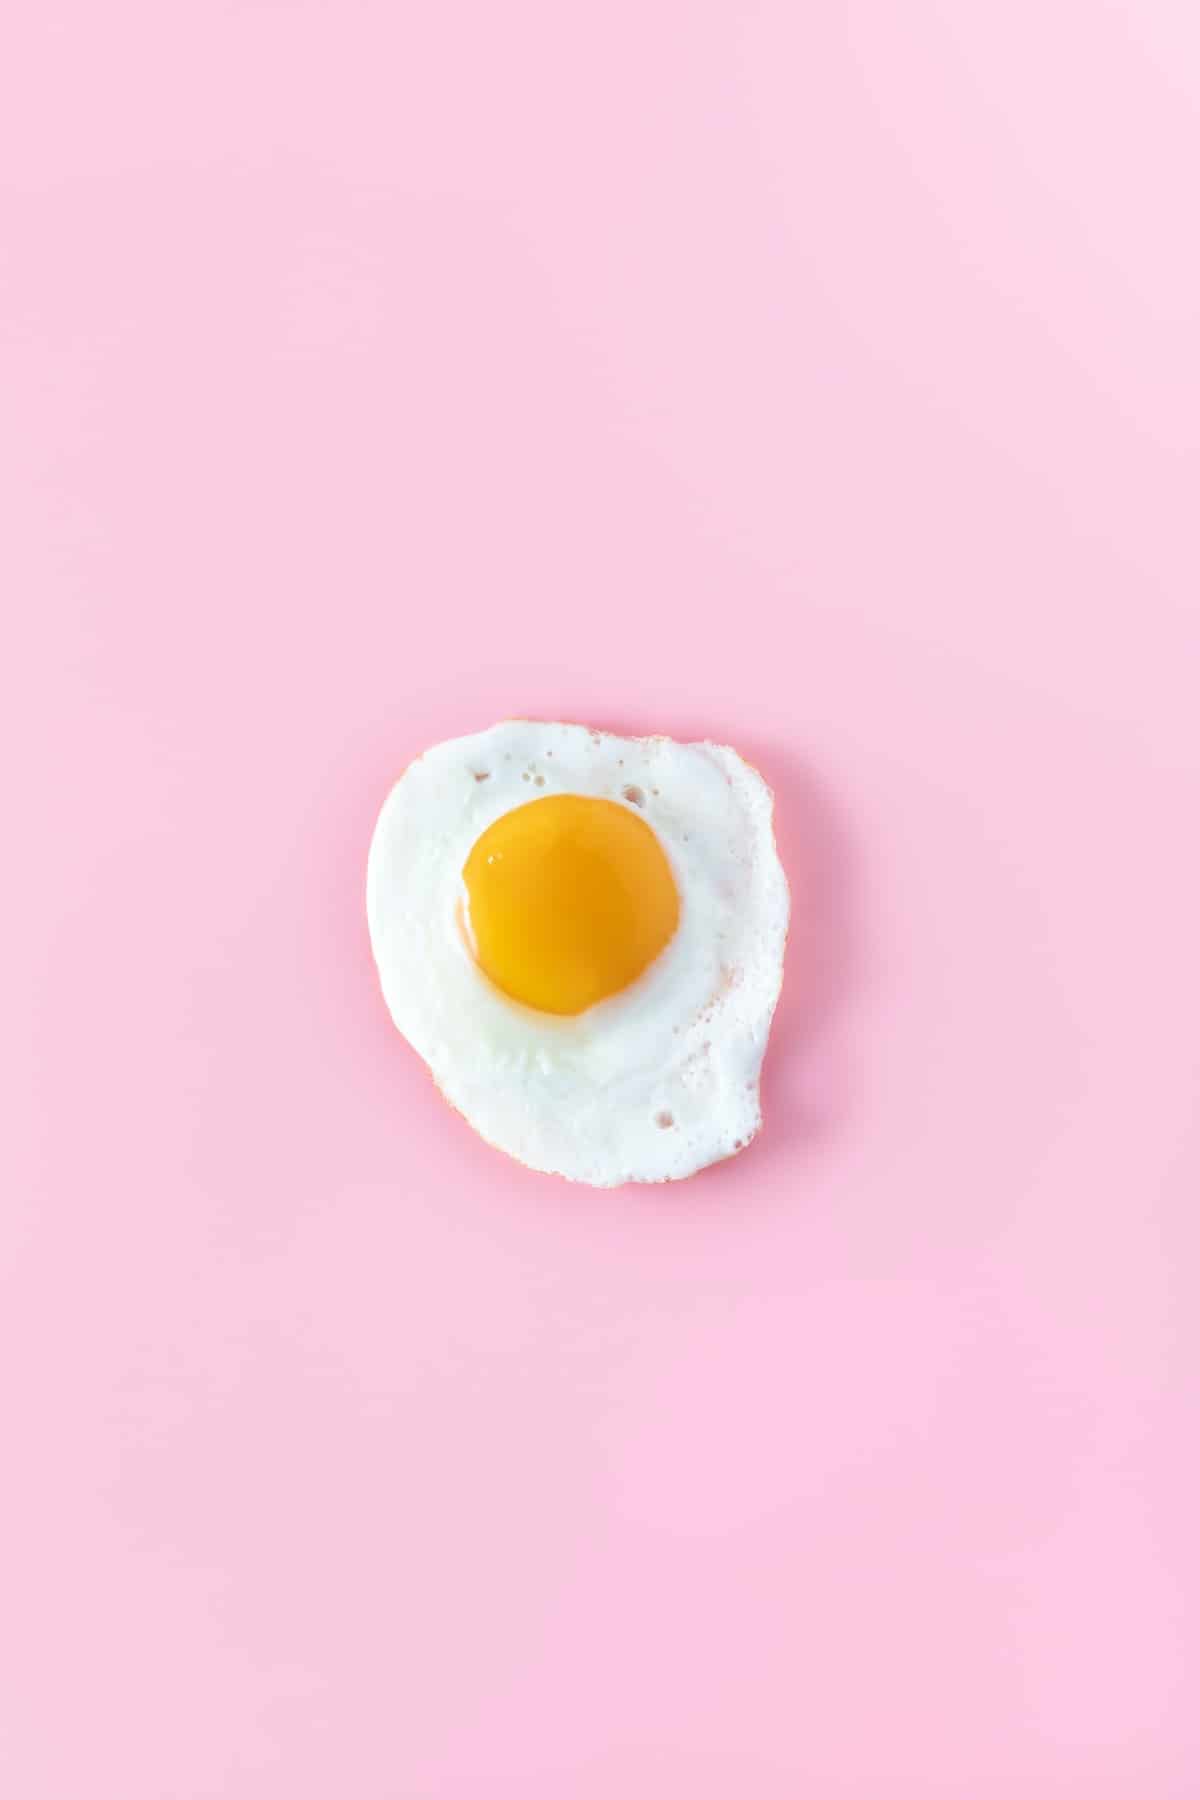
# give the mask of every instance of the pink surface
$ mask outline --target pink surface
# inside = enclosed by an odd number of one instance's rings
[[[792,1800],[1184,1799],[1200,1791],[1200,1746],[1184,1682],[1195,1665],[1200,733],[1200,250],[1200,21],[1173,0],[830,0],[255,4],[47,3],[12,10],[0,83],[0,360],[7,737],[0,1629],[0,1787],[15,1800]],[[529,1175],[485,1149],[442,1105],[385,1016],[368,956],[361,894],[366,841],[390,778],[424,744],[516,712],[731,740],[777,784],[782,845],[803,912],[767,1076],[768,1133],[746,1157],[681,1189],[595,1193]]]

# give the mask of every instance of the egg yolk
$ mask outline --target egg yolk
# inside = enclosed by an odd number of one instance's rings
[[[556,794],[531,801],[498,818],[476,841],[464,866],[468,935],[478,963],[497,987],[517,1001],[552,1014],[573,1015],[618,992],[637,979],[671,939],[679,919],[679,898],[670,865],[655,833],[635,811],[607,799]]]

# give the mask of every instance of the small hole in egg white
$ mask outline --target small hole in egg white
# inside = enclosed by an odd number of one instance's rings
[[[545,784],[545,780],[543,776],[539,774],[534,779],[535,785],[542,788]]]
[[[490,771],[473,771],[474,779],[477,783],[484,782],[490,778]]]
[[[640,808],[645,804],[645,795],[642,789],[635,785],[627,785],[622,790],[623,798],[628,802]]]
[[[670,1129],[674,1124],[674,1119],[671,1112],[664,1110],[659,1112],[655,1116],[655,1122],[658,1127],[662,1129]]]

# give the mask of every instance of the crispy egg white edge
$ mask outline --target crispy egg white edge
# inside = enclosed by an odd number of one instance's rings
[[[760,1128],[759,1073],[780,988],[790,899],[774,840],[772,794],[757,772],[729,747],[659,738],[626,739],[575,725],[511,721],[432,747],[406,768],[383,805],[368,855],[367,910],[371,942],[386,1002],[396,1026],[427,1064],[448,1102],[492,1145],[532,1168],[598,1186],[680,1179],[743,1148]],[[634,805],[622,795],[629,786],[640,790],[640,810],[668,855],[681,899],[680,924],[670,944],[632,987],[575,1017],[561,1018],[521,1006],[497,990],[472,959],[460,926],[463,863],[480,833],[509,810],[552,793],[580,793]]]

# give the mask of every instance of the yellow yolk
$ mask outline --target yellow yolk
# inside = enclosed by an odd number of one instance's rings
[[[470,938],[477,961],[496,986],[516,1000],[545,1012],[574,1015],[618,992],[637,979],[671,939],[679,919],[679,896],[667,858],[652,828],[632,810],[607,799],[556,794],[526,803],[498,819],[476,841],[463,868]]]

